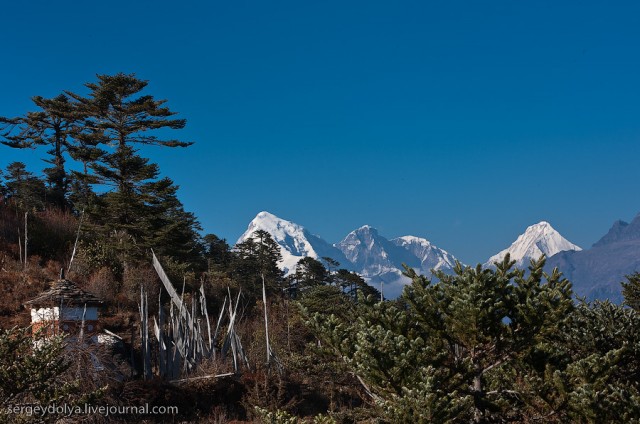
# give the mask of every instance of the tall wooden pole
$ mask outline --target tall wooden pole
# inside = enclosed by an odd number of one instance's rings
[[[24,240],[24,268],[26,269],[27,265],[27,261],[28,255],[27,256],[28,249],[27,251],[28,243],[28,212],[25,212],[25,226],[24,233],[25,231]]]

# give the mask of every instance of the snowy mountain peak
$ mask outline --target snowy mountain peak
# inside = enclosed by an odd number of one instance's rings
[[[426,239],[414,236],[407,235],[407,236],[398,237],[398,238],[391,240],[394,241],[399,241],[395,243],[397,244],[410,245],[410,244],[423,246],[426,247],[432,246],[432,243]]]
[[[305,230],[302,226],[280,218],[266,211],[262,211],[256,215],[256,216],[250,223],[247,230],[239,239],[238,243],[246,239],[249,235],[258,230],[263,230],[268,232],[277,240],[279,238],[284,237],[286,233],[301,233]]]
[[[448,271],[455,267],[456,258],[446,251],[437,247],[428,240],[423,238],[412,236],[403,236],[391,240],[392,243],[409,251],[420,260],[420,271],[427,276],[431,269]]]
[[[300,259],[307,257],[311,257],[315,259],[319,259],[323,257],[329,257],[337,261],[344,267],[349,268],[349,263],[341,252],[319,237],[314,235],[309,232],[302,226],[293,222],[282,219],[266,211],[262,211],[250,222],[248,228],[235,244],[237,244],[253,237],[254,233],[259,230],[265,231],[271,235],[274,240],[280,247],[280,252],[282,255],[282,259],[279,264],[280,268],[284,270],[286,274],[294,272],[296,265]]]
[[[538,223],[530,226],[507,248],[490,258],[485,265],[491,266],[496,262],[501,261],[507,253],[510,253],[511,259],[516,261],[517,266],[527,265],[531,259],[537,259],[543,254],[550,257],[562,251],[573,250],[577,251],[582,250],[580,247],[570,242],[563,237],[546,221],[542,221]]]
[[[362,233],[369,233],[378,234],[378,233],[377,229],[369,225],[364,225],[351,232],[352,233],[357,233],[355,234]]]

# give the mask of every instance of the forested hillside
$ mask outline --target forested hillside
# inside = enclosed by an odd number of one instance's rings
[[[329,258],[302,258],[287,278],[279,268],[280,250],[268,232],[259,230],[234,247],[214,234],[203,235],[197,217],[183,208],[176,185],[151,159],[140,156],[140,147],[152,145],[159,149],[188,148],[193,141],[180,140],[179,130],[187,124],[164,101],[145,94],[146,82],[131,74],[101,75],[85,86],[85,94],[64,90],[56,98],[33,97],[33,109],[18,117],[0,118],[1,154],[11,154],[11,149],[34,149],[47,155],[45,169],[30,169],[16,161],[0,173],[0,408],[18,404],[177,405],[180,411],[169,416],[114,415],[90,417],[95,422],[224,422],[235,420],[262,422],[478,422],[638,422],[640,418],[640,276],[629,275],[623,289],[628,308],[605,302],[588,304],[574,301],[571,284],[558,270],[544,274],[545,257],[532,263],[528,273],[516,268],[508,255],[492,269],[456,266],[453,275],[437,272],[437,284],[407,267],[406,276],[413,280],[398,300],[387,301],[359,276]],[[149,297],[149,317],[159,317],[174,306],[151,263],[153,249],[186,305],[194,305],[190,317],[201,319],[200,331],[216,329],[229,307],[235,320],[221,321],[221,334],[234,326],[233,356],[225,338],[213,339],[211,353],[173,379],[161,375],[161,354],[147,355],[143,342],[145,331],[153,333],[153,320],[143,327],[141,291]],[[62,275],[103,300],[99,331],[108,330],[120,339],[120,347],[98,346],[89,354],[60,336],[42,348],[34,348],[29,330],[30,312],[26,304]],[[37,422],[36,417],[0,414],[0,422]],[[96,356],[109,365],[97,371],[90,358]],[[241,345],[245,355],[241,365],[232,364]],[[198,312],[195,299],[206,299]],[[59,416],[53,414],[43,419],[53,422]]]

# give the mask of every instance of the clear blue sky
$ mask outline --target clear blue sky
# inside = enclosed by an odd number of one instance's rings
[[[631,220],[640,210],[640,2],[542,1],[348,1],[135,1],[83,2],[57,0],[5,3],[0,34],[3,46],[0,70],[0,116],[17,116],[33,109],[29,99],[34,95],[55,96],[64,89],[83,93],[83,83],[95,81],[95,74],[131,73],[150,81],[148,93],[168,100],[168,105],[189,122],[176,136],[197,143],[188,149],[145,149],[144,153],[181,187],[179,194],[187,209],[197,214],[205,230],[234,242],[257,212],[265,210],[301,224],[333,243],[360,225],[371,224],[387,237],[409,234],[425,237],[469,263],[482,261],[507,246],[529,225],[545,219],[571,241],[587,248],[608,230],[614,219]],[[35,154],[0,147],[0,167],[19,159],[36,173],[44,167]]]

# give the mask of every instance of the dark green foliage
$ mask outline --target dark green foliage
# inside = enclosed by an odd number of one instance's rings
[[[153,135],[156,130],[184,128],[186,120],[171,118],[176,114],[164,106],[165,100],[155,100],[152,96],[140,94],[148,84],[132,75],[117,74],[112,76],[98,74],[98,82],[85,84],[91,90],[87,97],[68,92],[77,103],[77,108],[83,119],[82,128],[78,135],[79,147],[74,150],[74,157],[79,158],[92,173],[75,174],[78,182],[73,185],[72,199],[84,207],[92,225],[103,238],[116,238],[121,241],[116,247],[123,258],[140,258],[147,255],[148,249],[153,248],[160,255],[202,268],[202,245],[199,239],[199,224],[193,214],[185,211],[176,194],[178,188],[170,178],[159,178],[158,166],[137,154],[136,145],[155,145],[167,147],[185,147],[193,144],[176,140],[162,140]],[[109,190],[97,196],[92,193],[91,186]]]
[[[262,296],[262,277],[264,277],[268,295],[281,295],[283,287],[283,272],[278,267],[278,263],[282,258],[278,244],[273,239],[270,234],[263,230],[257,230],[251,237],[234,247],[234,257],[231,264],[232,278],[238,281],[250,305]]]
[[[555,384],[555,391],[545,392],[555,394],[554,401],[555,405],[562,407],[561,411],[570,421],[607,422],[623,422],[627,423],[640,421],[640,316],[634,311],[608,302],[581,303],[571,315],[566,331],[560,334],[564,365],[557,368],[548,382]]]
[[[640,312],[640,273],[637,272],[630,275],[626,276],[627,282],[622,282],[624,301],[625,305],[629,306],[637,312]]]
[[[114,75],[97,75],[98,82],[85,84],[90,91],[86,97],[70,92],[51,99],[34,96],[33,100],[39,110],[18,118],[0,118],[0,135],[7,146],[21,148],[46,145],[51,159],[46,160],[53,166],[44,170],[50,189],[46,189],[42,181],[27,172],[22,164],[11,164],[1,193],[5,198],[12,199],[20,210],[43,210],[49,203],[65,208],[70,201],[74,211],[79,214],[84,210],[86,218],[84,235],[105,244],[112,243],[111,248],[123,262],[147,258],[148,248],[153,248],[161,255],[199,269],[204,269],[203,248],[198,232],[200,228],[194,215],[185,211],[176,194],[178,188],[170,178],[159,178],[158,166],[138,154],[137,145],[155,145],[169,147],[186,147],[193,143],[160,139],[155,134],[157,130],[182,129],[187,121],[174,118],[175,113],[165,106],[166,100],[155,100],[153,96],[141,94],[148,82],[121,73]],[[71,178],[65,168],[66,154],[83,165],[83,172],[73,171]]]
[[[0,408],[30,401],[45,405],[51,402],[62,402],[68,399],[71,394],[77,391],[77,384],[65,382],[59,379],[67,370],[71,364],[64,359],[64,346],[62,337],[55,337],[41,343],[40,347],[34,347],[30,328],[13,328],[9,330],[0,330]]]
[[[230,247],[225,239],[221,239],[213,234],[206,234],[203,239],[204,242],[205,256],[208,262],[208,266],[209,270],[227,270],[233,256],[230,251]]]
[[[43,180],[35,176],[27,170],[25,164],[18,162],[13,162],[7,166],[3,191],[2,193],[6,200],[11,200],[19,211],[43,210],[47,203],[46,187]]]
[[[5,139],[2,143],[13,148],[32,148],[38,146],[48,146],[47,154],[51,157],[45,161],[53,166],[44,170],[50,187],[49,194],[49,201],[59,207],[65,207],[69,181],[65,165],[65,153],[74,148],[74,136],[78,131],[78,123],[81,118],[76,107],[66,95],[62,94],[49,100],[37,95],[31,99],[38,108],[38,111],[27,113],[25,117],[11,118],[0,118],[0,125],[2,129],[0,136]]]
[[[323,263],[330,275],[333,275],[334,271],[337,270],[340,265],[341,264],[337,261],[329,257],[323,257],[322,256],[321,261]]]
[[[542,275],[544,259],[532,264],[529,275],[525,277],[524,272],[510,269],[513,264],[507,257],[496,270],[456,267],[454,276],[438,273],[439,283],[432,283],[407,267],[407,274],[414,280],[398,302],[378,302],[368,309],[361,309],[357,322],[344,322],[316,314],[310,323],[320,336],[346,358],[354,371],[364,379],[378,404],[392,422],[439,422],[454,420],[485,422],[508,420],[522,420],[530,411],[526,399],[534,394],[535,388],[527,388],[518,382],[531,371],[527,361],[545,342],[558,336],[573,308],[571,285],[556,272],[551,275]]]
[[[355,302],[365,299],[370,296],[375,299],[380,299],[381,295],[379,291],[375,288],[366,283],[366,282],[361,276],[354,272],[349,271],[345,269],[339,269],[333,276],[333,282],[343,290]]]
[[[354,304],[348,296],[339,288],[335,286],[323,285],[310,286],[299,299],[299,303],[309,314],[320,313],[328,315],[335,315],[347,320],[355,310]]]
[[[328,285],[331,281],[331,276],[322,263],[315,259],[310,257],[304,257],[297,262],[294,276],[295,286],[295,290],[299,295],[309,288],[322,285]]]

